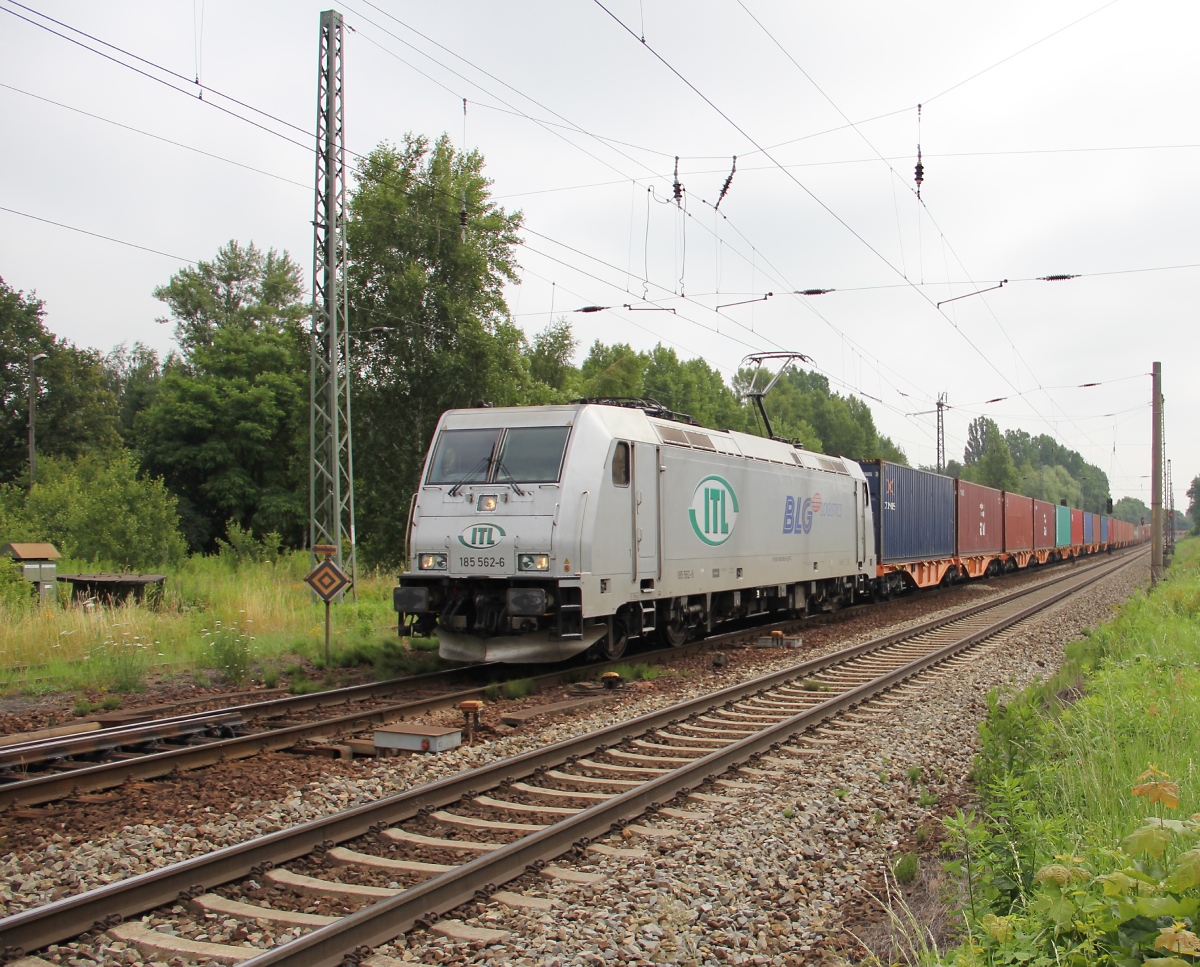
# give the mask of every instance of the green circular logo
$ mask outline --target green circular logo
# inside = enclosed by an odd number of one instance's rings
[[[711,475],[702,479],[696,486],[688,513],[693,531],[702,542],[711,546],[719,546],[728,540],[734,529],[739,509],[736,494],[731,484],[721,476]]]

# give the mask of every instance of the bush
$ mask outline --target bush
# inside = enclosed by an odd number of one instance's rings
[[[270,563],[279,559],[281,553],[282,539],[279,534],[273,531],[266,534],[260,539],[256,538],[250,530],[242,528],[237,522],[231,519],[226,524],[226,539],[216,538],[219,559],[230,564],[235,568],[248,563]]]
[[[163,567],[181,561],[187,549],[178,528],[177,502],[159,479],[139,478],[135,458],[125,450],[114,454],[87,454],[75,460],[47,457],[39,461],[38,483],[27,492],[13,483],[0,488],[0,523],[4,528],[3,540],[50,541],[66,557],[138,570]]]

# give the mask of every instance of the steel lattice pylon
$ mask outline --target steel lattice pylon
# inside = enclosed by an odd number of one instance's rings
[[[311,341],[310,471],[310,548],[323,543],[337,547],[334,560],[353,580],[357,577],[351,430],[350,349],[346,320],[345,164],[343,62],[343,22],[340,13],[330,10],[321,13],[319,56],[314,229],[313,310]]]

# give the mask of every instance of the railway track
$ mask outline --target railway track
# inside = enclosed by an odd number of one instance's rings
[[[556,686],[578,674],[578,661],[532,676],[521,666],[479,665],[416,676],[194,712],[82,733],[0,746],[0,809],[36,807],[66,798],[101,793],[131,781],[142,781],[287,749],[317,740],[359,733],[383,724],[413,719],[471,700],[484,698],[486,688],[496,680],[530,678],[538,690]],[[855,608],[786,621],[771,625],[733,631],[673,648],[643,650],[614,662],[588,662],[585,667],[594,676],[630,660],[651,663],[673,660],[689,653],[744,643],[776,628],[791,633],[815,625],[850,619],[860,612]],[[399,702],[392,700],[405,691],[416,691],[420,696]],[[337,715],[321,714],[323,710],[345,706],[351,710]],[[921,601],[931,601],[937,592],[925,592]]]
[[[439,918],[467,902],[497,902],[536,910],[547,901],[498,889],[529,872],[564,882],[585,882],[588,877],[560,861],[565,854],[622,851],[597,840],[645,816],[684,821],[739,790],[738,770],[803,768],[804,743],[829,743],[804,733],[942,665],[964,660],[963,652],[1143,556],[1134,554],[1073,569],[1053,580],[689,701],[346,811],[0,920],[0,944],[10,957],[98,929],[155,957],[181,956],[256,967],[337,965],[420,924],[453,934],[463,928]],[[207,940],[213,917],[245,919],[302,934],[268,950]],[[196,913],[179,915],[174,937],[122,919],[183,900]],[[651,839],[663,830],[645,825],[630,827]],[[666,805],[684,796],[681,807]]]

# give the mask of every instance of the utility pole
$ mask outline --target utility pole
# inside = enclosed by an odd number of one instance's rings
[[[945,455],[944,409],[947,405],[947,394],[943,392],[939,394],[936,406],[937,410],[937,472],[941,475],[946,464]]]
[[[310,547],[333,545],[335,563],[354,581],[356,577],[356,545],[352,462],[349,335],[347,329],[345,209],[346,180],[344,132],[343,19],[336,10],[321,12],[320,26],[314,227],[313,314],[311,341],[310,473]]]
[[[1162,500],[1163,476],[1161,362],[1155,361],[1152,368],[1152,484],[1151,525],[1152,546],[1151,569],[1151,581],[1153,587],[1163,578],[1163,525]]]
[[[28,370],[28,440],[29,462],[29,485],[31,490],[35,482],[36,470],[35,430],[37,387],[35,365],[37,361],[48,358],[46,353],[30,354]]]

